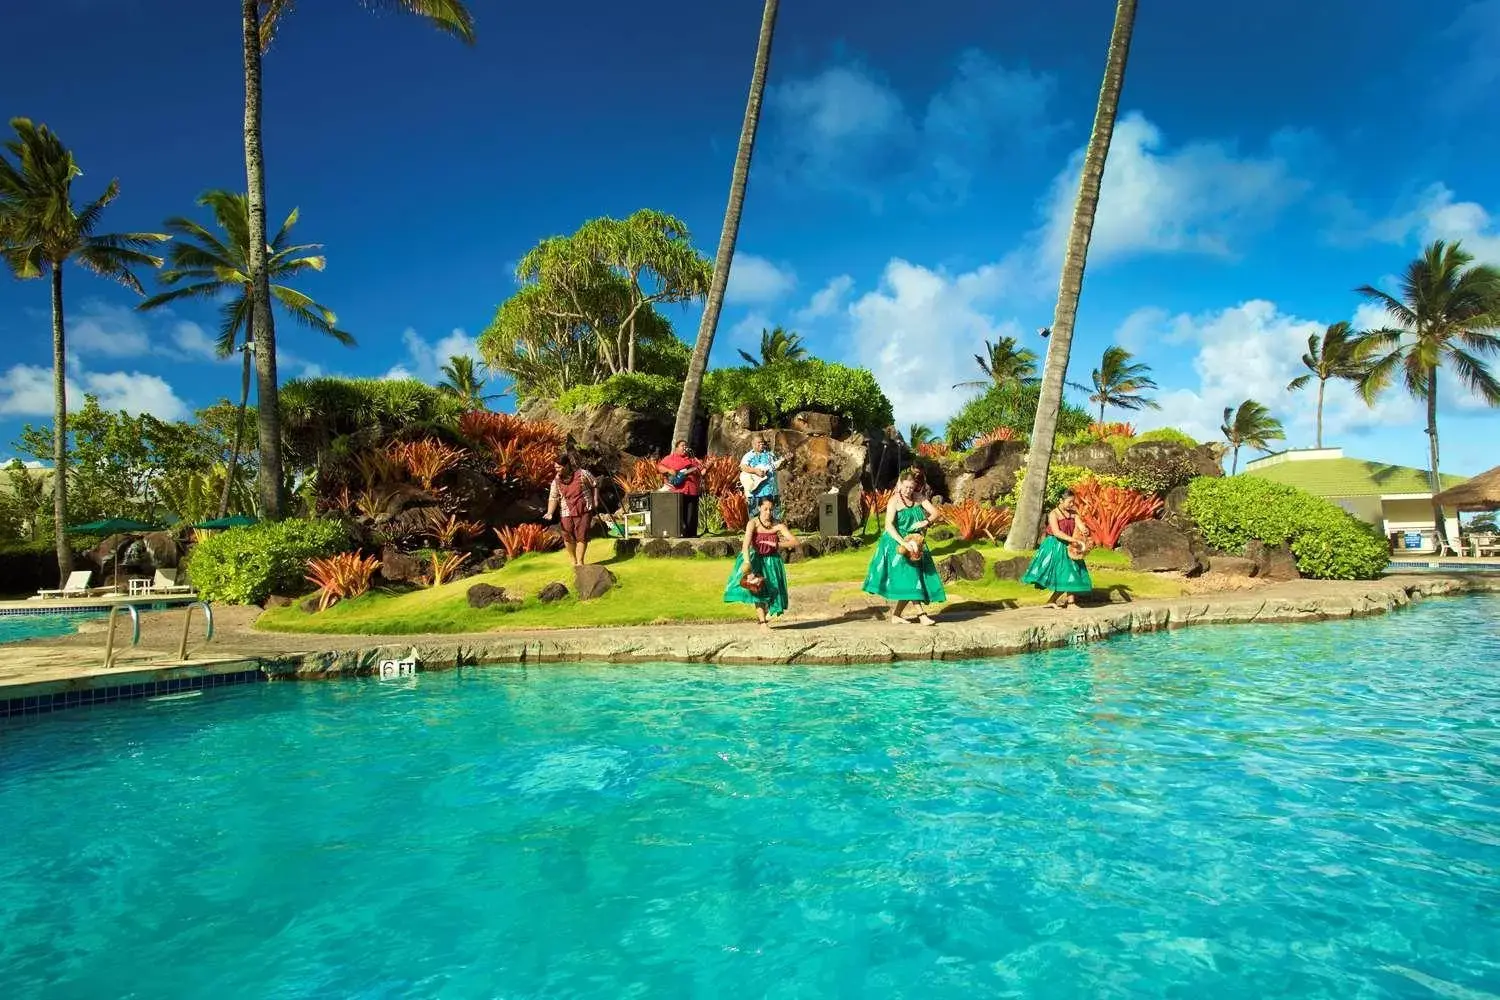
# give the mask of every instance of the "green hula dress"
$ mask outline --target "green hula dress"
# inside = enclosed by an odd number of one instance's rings
[[[1068,554],[1068,544],[1049,533],[1041,543],[1036,554],[1020,580],[1041,589],[1055,593],[1088,594],[1092,592],[1092,583],[1083,560],[1075,560]],[[1065,519],[1059,525],[1071,532],[1072,524]]]
[[[862,588],[864,592],[894,601],[914,601],[924,603],[946,602],[947,597],[931,554],[924,548],[921,560],[915,563],[908,559],[890,534],[882,530]],[[912,525],[926,517],[925,511],[919,504],[897,511],[895,518],[895,530],[904,537],[912,532]]]
[[[760,595],[752,594],[741,585],[744,563],[743,550],[736,558],[722,598],[727,603],[739,603],[763,607],[770,617],[781,616],[789,606],[788,589],[785,565],[779,549],[780,537],[775,531],[765,532],[757,529],[752,539],[751,569],[765,581]]]

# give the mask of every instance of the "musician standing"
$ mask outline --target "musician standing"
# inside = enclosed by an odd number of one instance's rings
[[[767,438],[758,433],[752,437],[751,450],[744,455],[741,461],[741,483],[746,493],[749,506],[752,511],[757,510],[760,499],[768,498],[772,500],[774,509],[779,511],[781,507],[781,498],[777,471],[786,459],[778,457],[770,450]]]
[[[702,463],[691,453],[686,440],[680,440],[675,443],[673,451],[661,459],[657,467],[665,478],[668,489],[682,495],[683,532],[685,538],[697,537],[699,525],[699,505],[702,486]]]

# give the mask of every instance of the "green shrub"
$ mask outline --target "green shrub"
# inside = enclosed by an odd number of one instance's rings
[[[597,384],[575,386],[562,393],[556,401],[557,408],[566,413],[608,405],[627,409],[644,414],[667,416],[674,415],[683,390],[681,379],[675,380],[666,376],[635,373],[618,373]]]
[[[1124,477],[1098,473],[1086,467],[1054,464],[1049,467],[1047,486],[1044,495],[1044,510],[1050,511],[1059,501],[1063,493],[1085,479],[1093,479],[1107,485],[1123,486],[1127,485]],[[998,506],[1016,507],[1025,480],[1026,470],[1024,466],[1017,470],[1015,487],[998,502]]]
[[[964,449],[975,439],[1002,427],[1009,427],[1023,437],[1028,437],[1032,430],[1040,393],[1040,386],[1021,386],[1013,384],[993,385],[965,403],[947,424],[946,435],[950,447]],[[1087,430],[1091,420],[1090,413],[1064,401],[1059,415],[1056,437],[1058,441]]]
[[[705,376],[702,388],[703,405],[711,413],[728,413],[742,406],[749,406],[754,420],[764,426],[778,426],[800,410],[839,414],[856,429],[870,431],[886,428],[893,423],[891,404],[869,370],[814,359],[801,361],[784,361],[759,366],[716,369]]]
[[[1198,447],[1198,442],[1187,434],[1173,428],[1160,428],[1138,434],[1130,443],[1151,442],[1172,442],[1181,444],[1189,448],[1194,448]]]
[[[328,556],[351,548],[351,540],[344,525],[339,521],[294,519],[230,529],[210,535],[191,549],[188,565],[189,578],[204,599],[233,604],[259,604],[274,593],[295,594],[309,589],[305,579],[308,559]]]
[[[1389,545],[1378,529],[1355,518],[1331,502],[1295,488],[1250,476],[1223,477],[1200,477],[1189,483],[1186,513],[1196,521],[1205,540],[1216,549],[1238,553],[1252,539],[1273,545],[1288,544],[1303,576],[1321,579],[1375,579],[1389,564]]]
[[[1200,474],[1196,465],[1190,457],[1179,453],[1157,457],[1132,459],[1128,464],[1125,479],[1129,488],[1145,494],[1163,497],[1173,489],[1187,484]]]

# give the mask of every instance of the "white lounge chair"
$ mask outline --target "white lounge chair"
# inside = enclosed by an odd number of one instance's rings
[[[92,595],[93,591],[89,585],[92,574],[91,570],[79,570],[71,573],[61,588],[39,590],[36,597],[40,599],[78,597],[87,597]]]
[[[148,589],[148,593],[155,594],[187,594],[194,593],[194,588],[189,585],[177,583],[178,571],[157,569],[152,583]]]

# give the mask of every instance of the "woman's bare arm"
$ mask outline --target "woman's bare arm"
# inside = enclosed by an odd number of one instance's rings
[[[777,531],[780,538],[780,543],[782,548],[796,549],[800,547],[800,540],[783,524],[778,524]]]
[[[755,515],[752,514],[751,518],[747,522],[742,542],[742,552],[746,566],[748,566],[752,550],[752,541],[755,523]]]
[[[904,539],[895,528],[896,517],[898,510],[896,497],[892,497],[887,506],[885,524],[885,530],[888,536],[904,547],[905,543]]]

